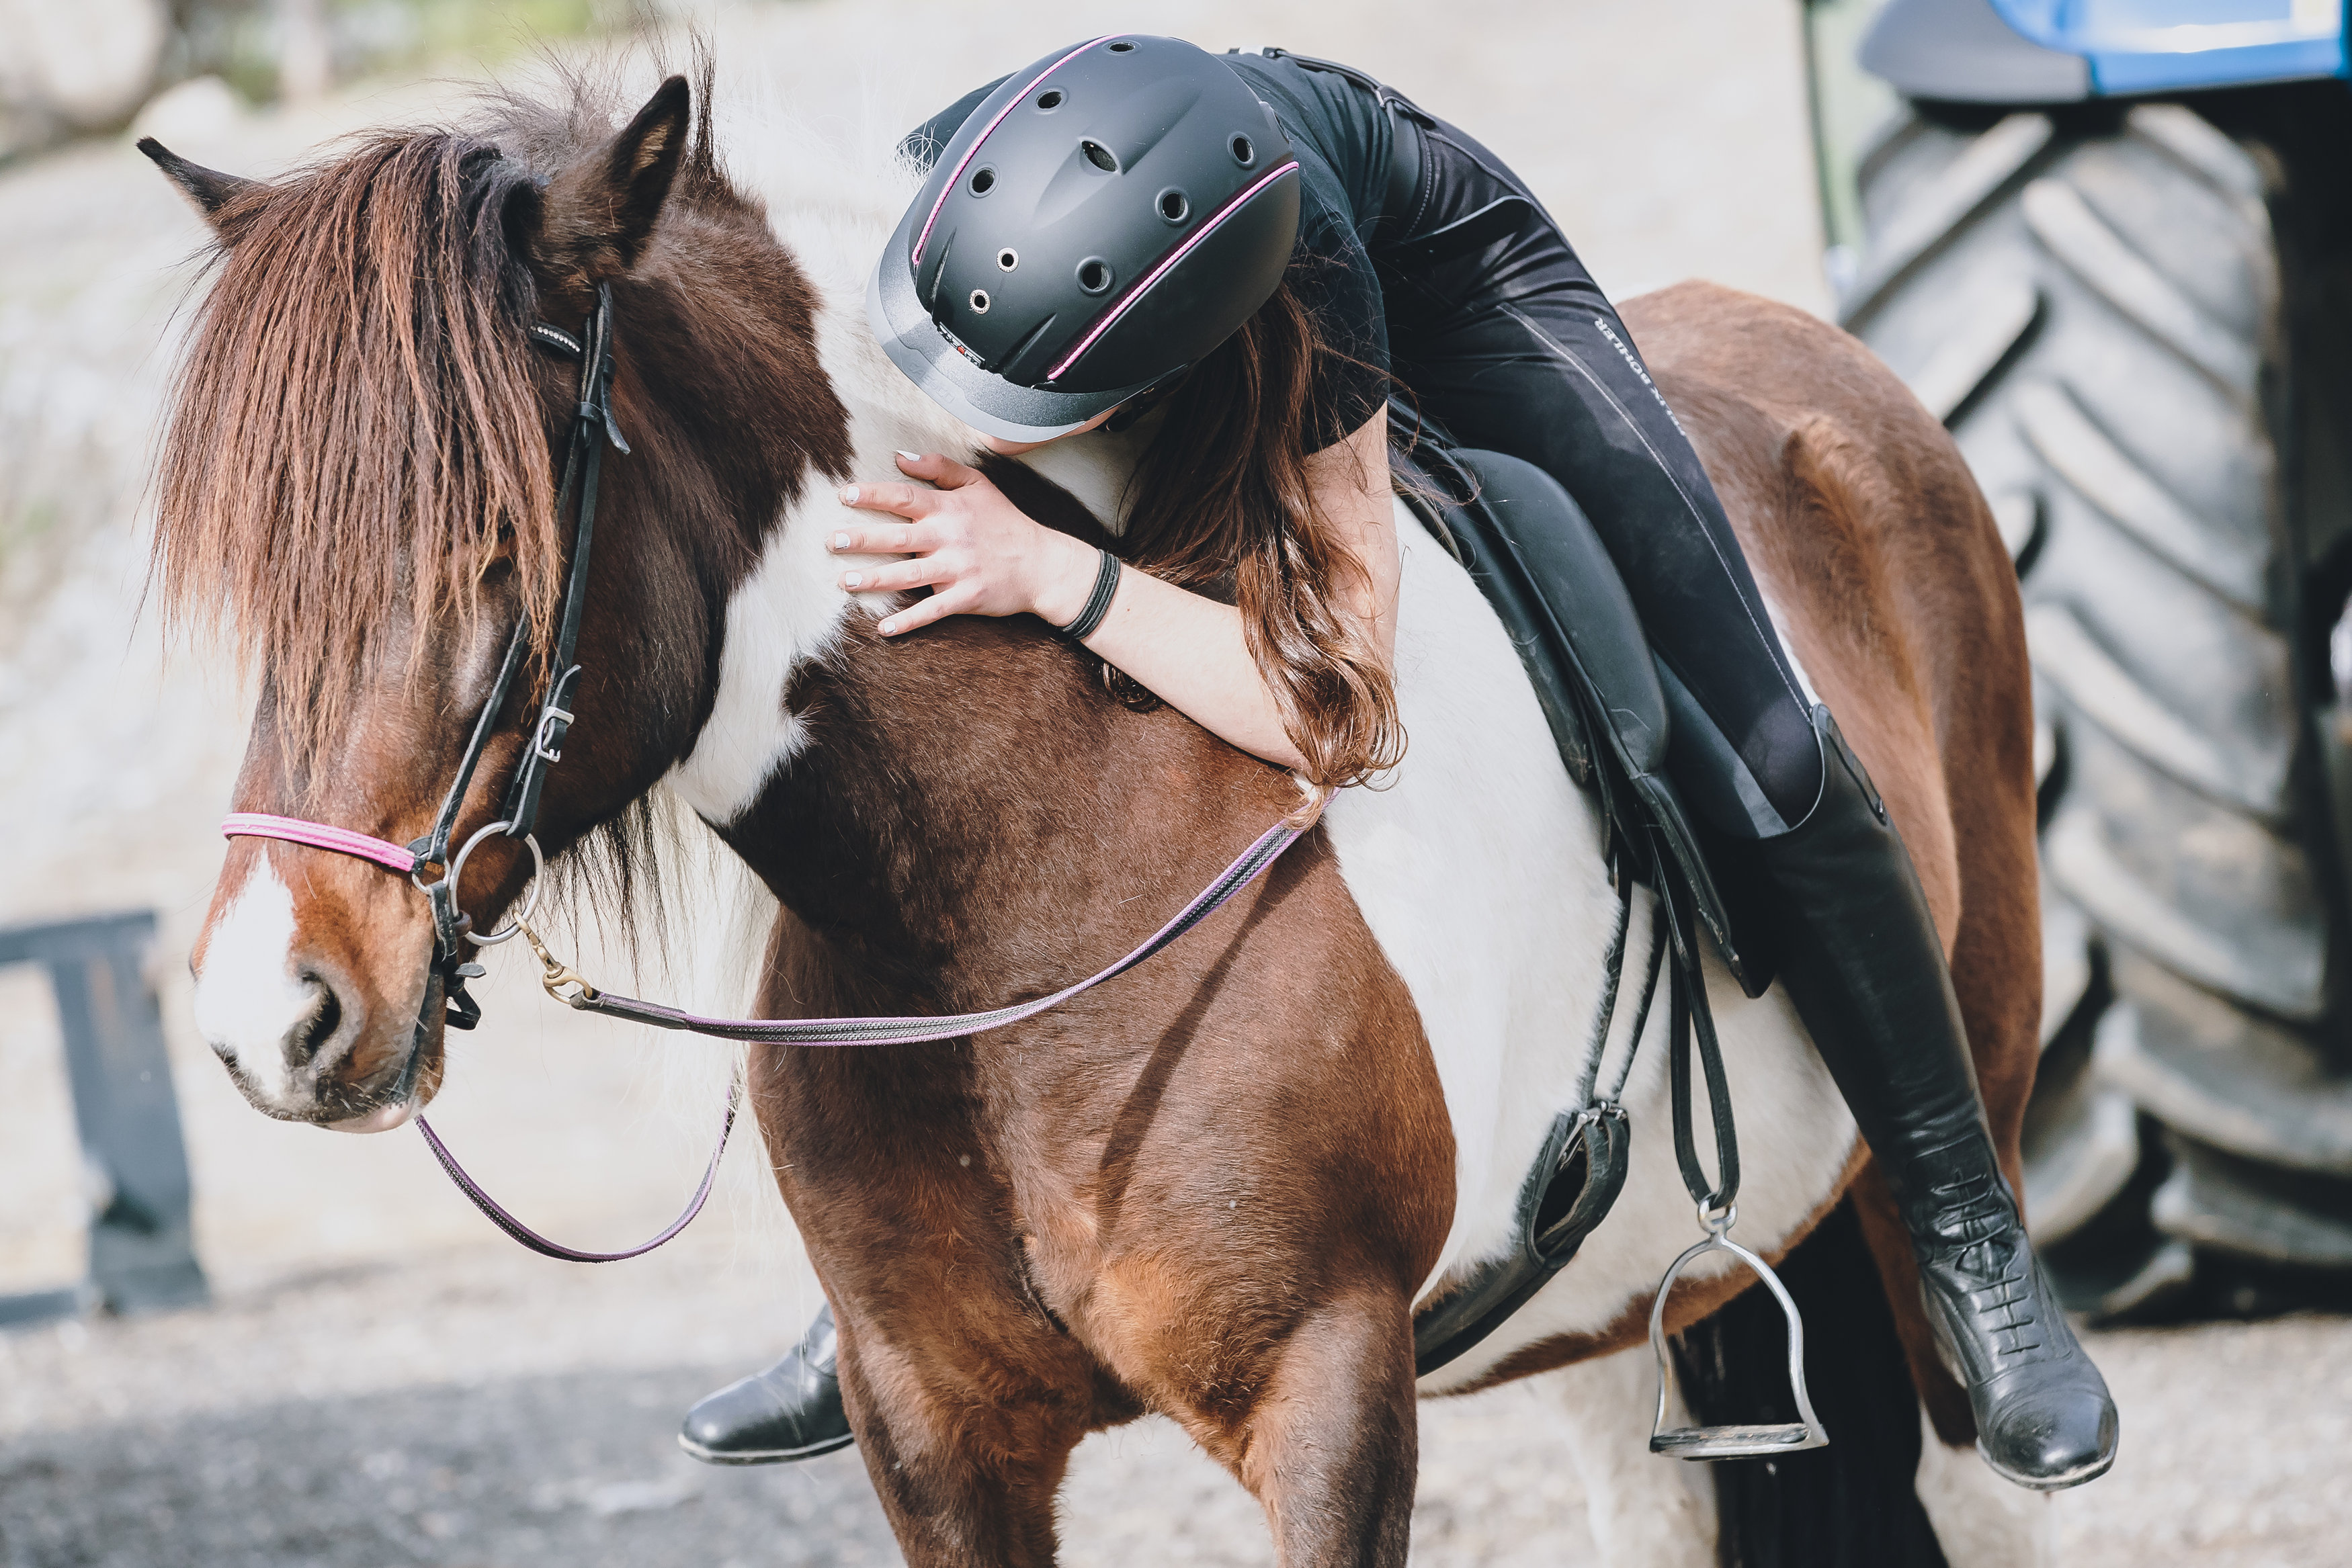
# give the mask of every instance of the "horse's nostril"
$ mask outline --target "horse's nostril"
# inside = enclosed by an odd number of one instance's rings
[[[335,1034],[341,1020],[341,1003],[333,986],[316,974],[306,974],[301,978],[317,991],[319,998],[309,1019],[290,1032],[288,1044],[289,1058],[294,1064],[306,1066]]]

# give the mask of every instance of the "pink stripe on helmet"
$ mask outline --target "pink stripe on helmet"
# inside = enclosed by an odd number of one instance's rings
[[[909,267],[919,265],[930,233],[949,194],[956,188],[965,171],[991,134],[1028,95],[1055,71],[1090,48],[1118,35],[1104,35],[1081,45],[1050,65],[1010,99],[977,138],[942,187],[912,249]]]
[[[1049,382],[1059,378],[1157,282],[1243,205],[1285,174],[1297,171],[1301,166],[1295,159],[1270,172],[1227,203],[1106,312],[1080,342],[1062,361],[1051,369],[1045,379]]]
[[[221,824],[224,838],[259,837],[307,845],[366,859],[403,873],[414,871],[416,856],[406,847],[350,830],[265,813],[232,812]]]

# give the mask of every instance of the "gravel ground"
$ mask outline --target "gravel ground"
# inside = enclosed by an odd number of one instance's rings
[[[214,831],[245,737],[245,695],[201,652],[165,661],[152,616],[139,616],[143,467],[198,226],[125,139],[0,172],[0,813],[16,828],[0,884],[0,922],[153,906],[163,919],[156,959],[216,1304],[199,1312],[0,1333],[0,1568],[65,1565],[862,1563],[896,1558],[855,1455],[774,1470],[695,1467],[671,1443],[684,1405],[789,1343],[816,1298],[755,1149],[730,1154],[719,1203],[688,1239],[655,1258],[605,1270],[544,1262],[506,1246],[449,1188],[415,1137],[331,1138],[254,1115],[187,1028],[184,959],[220,854]],[[1793,7],[1772,0],[1464,1],[1433,28],[1425,5],[1157,0],[1121,7],[1118,21],[1223,44],[1274,42],[1362,64],[1477,133],[1523,171],[1616,293],[1699,274],[1821,308]],[[2059,1504],[2068,1564],[2339,1564],[2352,1502],[2336,1477],[2352,1458],[2352,1332],[2317,1318],[2096,1337],[2127,1422],[2115,1474]],[[491,1027],[462,1043],[434,1118],[481,1177],[529,1219],[580,1245],[615,1246],[660,1224],[702,1159],[722,1057],[546,1008],[518,963],[487,987]],[[846,135],[910,123],[979,77],[1043,54],[1076,25],[1046,0],[960,7],[915,0],[814,1],[726,11],[716,26],[729,69],[761,76],[802,116]],[[1415,1551],[1428,1563],[1531,1564],[1590,1558],[1581,1496],[1547,1393],[1525,1385],[1425,1407]],[[0,1293],[64,1284],[79,1273],[85,1200],[46,988],[26,972],[0,973]],[[1063,1500],[1068,1560],[1263,1563],[1270,1557],[1254,1503],[1163,1421],[1087,1443]],[[368,84],[302,116],[180,114],[156,131],[198,162],[262,172],[358,124],[426,120],[456,102],[462,82]],[[684,973],[658,984],[687,996],[724,992],[724,931],[674,935]]]
[[[855,1452],[799,1466],[745,1470],[699,1467],[674,1448],[677,1419],[690,1400],[771,1355],[793,1321],[712,1236],[622,1269],[551,1264],[511,1250],[444,1249],[425,1258],[225,1281],[213,1309],[142,1320],[73,1322],[0,1335],[0,1568],[373,1568],[403,1563],[506,1568],[894,1563],[897,1553]],[[2336,1320],[2299,1320],[2091,1336],[2126,1415],[2125,1450],[2112,1476],[2059,1500],[2060,1562],[2071,1568],[2329,1568],[2345,1562],[2343,1469],[2352,1447],[2352,1337]],[[1528,1568],[1592,1559],[1559,1415],[1539,1382],[1423,1406],[1415,1560],[1449,1568]],[[1070,1563],[1271,1563],[1255,1505],[1170,1424],[1154,1418],[1083,1444],[1062,1500],[1065,1556]]]

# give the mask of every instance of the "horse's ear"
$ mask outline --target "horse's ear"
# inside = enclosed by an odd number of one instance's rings
[[[254,187],[259,183],[203,167],[178,156],[152,136],[141,139],[136,145],[177,186],[217,232],[222,229],[220,212],[232,199]]]
[[[533,264],[547,283],[564,292],[581,292],[634,267],[641,256],[688,147],[691,94],[686,78],[675,75],[664,82],[634,118],[602,151],[554,178],[535,202],[525,199],[509,216]]]

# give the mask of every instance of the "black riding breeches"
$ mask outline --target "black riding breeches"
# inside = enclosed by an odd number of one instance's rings
[[[1375,246],[1398,393],[1463,444],[1499,451],[1532,463],[1554,476],[1586,510],[1621,573],[1655,650],[1729,746],[1709,778],[1685,780],[1688,799],[1721,830],[1739,838],[1770,838],[1805,820],[1821,792],[1822,760],[1806,698],[1784,654],[1722,506],[1680,425],[1652,382],[1628,331],[1556,225],[1507,166],[1458,129],[1439,120],[1422,128],[1422,175],[1414,201],[1383,227],[1391,238]],[[1413,242],[1515,196],[1526,204],[1524,221],[1476,250],[1435,259]],[[1698,749],[1675,747],[1678,774]]]

